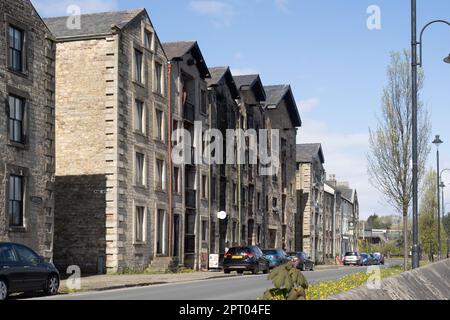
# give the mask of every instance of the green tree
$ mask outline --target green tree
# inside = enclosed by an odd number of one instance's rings
[[[408,214],[412,198],[412,85],[410,60],[411,54],[406,49],[403,54],[399,53],[392,53],[391,60],[387,73],[388,81],[382,100],[381,115],[378,119],[378,124],[375,130],[370,129],[370,151],[368,157],[368,171],[371,178],[370,182],[384,195],[387,202],[403,215],[404,245],[404,264],[407,265],[409,255],[408,238]],[[431,127],[428,112],[419,98],[418,105],[418,158],[419,180],[424,177],[425,167],[430,150]],[[422,89],[424,76],[422,72],[418,75],[418,90]]]
[[[446,235],[447,235],[447,239],[448,238],[450,237],[450,214],[447,214],[447,215],[443,217],[442,221]]]
[[[436,190],[437,176],[435,170],[430,170],[426,176],[423,185],[423,193],[421,198],[419,222],[419,232],[422,249],[422,253],[429,256],[431,251],[436,255],[438,246],[437,239],[438,225],[436,216],[437,212],[437,203]],[[445,232],[441,232],[441,244],[443,257],[446,253],[446,242],[448,238],[448,234]],[[445,230],[445,224],[441,224],[441,230]]]

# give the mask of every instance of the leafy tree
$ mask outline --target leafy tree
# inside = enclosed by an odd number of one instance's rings
[[[376,129],[370,131],[370,151],[368,157],[368,170],[371,182],[384,195],[387,202],[403,215],[404,238],[408,236],[408,213],[412,198],[412,85],[410,60],[411,54],[406,50],[402,53],[392,53],[391,60],[387,73],[388,83],[384,90],[382,101],[381,115],[378,119],[378,125]],[[418,105],[418,161],[419,179],[423,178],[426,163],[430,150],[430,122],[428,113],[419,98]],[[409,254],[408,242],[406,238],[404,242],[404,258],[406,267]],[[424,76],[422,72],[418,75],[418,90],[422,90]]]

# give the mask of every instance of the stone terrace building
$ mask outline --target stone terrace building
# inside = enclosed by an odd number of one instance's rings
[[[241,194],[239,194],[239,166],[231,164],[227,164],[225,160],[223,164],[218,164],[213,178],[215,181],[212,185],[218,184],[217,192],[218,210],[228,213],[226,219],[217,221],[218,252],[222,258],[226,248],[236,245],[240,245],[242,241],[242,227],[245,226],[242,211],[242,205]],[[210,99],[211,109],[215,111],[212,119],[213,127],[219,130],[225,139],[227,129],[235,129],[241,126],[240,121],[240,113],[238,105],[236,102],[240,97],[239,93],[230,70],[228,67],[218,67],[214,68],[210,68],[211,79],[207,79],[210,92]],[[226,143],[224,143],[222,154],[223,158],[227,159],[227,152]],[[237,154],[237,144],[233,153]]]
[[[51,33],[35,10],[31,2],[27,0],[0,0],[0,100],[5,103],[0,120],[0,174],[2,181],[0,188],[0,241],[6,241],[22,243],[33,248],[41,255],[51,260],[53,252],[54,196],[55,148],[54,143],[55,117],[54,110],[55,104],[54,95],[55,51]]]
[[[261,162],[259,156],[258,149],[251,149],[250,137],[246,137],[245,146],[245,156],[246,164],[241,167],[241,172],[242,190],[244,197],[244,203],[245,207],[241,210],[244,217],[243,220],[247,232],[242,235],[242,239],[248,245],[258,245],[265,246],[266,213],[265,202],[266,192],[265,185],[267,177],[260,174],[260,166]],[[259,143],[259,130],[265,128],[265,115],[264,104],[266,100],[266,94],[259,75],[244,75],[240,76],[234,76],[234,80],[240,93],[240,108],[241,112],[244,116],[243,121],[246,130],[255,130],[257,137],[255,142]],[[257,159],[256,163],[251,163],[250,158],[252,157],[251,152],[257,154]]]
[[[145,268],[155,258],[168,256],[168,170],[167,99],[166,74],[167,58],[145,8],[128,11],[81,15],[80,28],[68,28],[68,17],[44,19],[57,40],[56,95],[56,178],[57,185],[56,204],[55,261],[58,266],[79,265],[84,273],[116,272],[126,268],[135,269]]]
[[[271,248],[282,248],[288,251],[294,251],[295,247],[295,226],[297,210],[296,179],[296,142],[297,130],[302,124],[300,116],[291,87],[287,85],[264,86],[267,97],[266,102],[266,129],[279,129],[279,141],[275,141],[271,138],[268,145],[278,144],[280,152],[279,157],[280,160],[278,169],[272,177],[268,177],[266,201],[266,206],[268,208],[267,226],[268,238],[266,245]]]
[[[317,263],[323,262],[324,256],[323,244],[324,226],[324,193],[325,173],[323,165],[325,160],[322,148],[320,144],[303,144],[297,146],[297,186],[299,201],[298,209],[298,214],[302,223],[302,233],[297,240],[297,250],[303,251],[308,255]]]
[[[210,166],[201,161],[197,164],[196,159],[192,156],[194,150],[200,150],[204,145],[195,139],[195,121],[201,124],[197,130],[201,133],[211,128],[214,113],[209,104],[209,93],[206,80],[211,76],[198,45],[195,41],[163,43],[163,47],[171,63],[170,75],[171,79],[172,131],[184,129],[192,138],[190,142],[185,140],[183,136],[173,136],[172,139],[182,144],[184,155],[182,163],[174,163],[172,167],[173,213],[173,257],[177,258],[179,264],[194,269],[207,269],[209,253],[216,253],[216,229],[218,206],[217,202],[216,177],[215,166]]]

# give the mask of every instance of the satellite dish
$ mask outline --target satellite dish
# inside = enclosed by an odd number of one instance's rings
[[[223,220],[225,220],[227,217],[227,213],[223,211],[219,212],[217,214],[218,219]]]

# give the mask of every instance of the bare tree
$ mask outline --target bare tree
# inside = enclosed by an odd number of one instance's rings
[[[368,168],[371,184],[383,193],[387,202],[403,215],[404,251],[405,268],[406,268],[409,254],[408,241],[408,214],[412,198],[412,85],[410,59],[410,52],[406,50],[402,53],[397,52],[391,54],[391,62],[387,70],[388,83],[384,90],[382,101],[381,116],[378,117],[378,124],[375,130],[370,129],[370,152],[368,156]],[[431,126],[428,112],[419,98],[418,109],[418,147],[419,159],[418,163],[419,175],[419,181],[423,178],[427,159],[430,152],[430,146]],[[418,77],[418,85],[419,93],[423,86],[424,75],[422,71]]]

